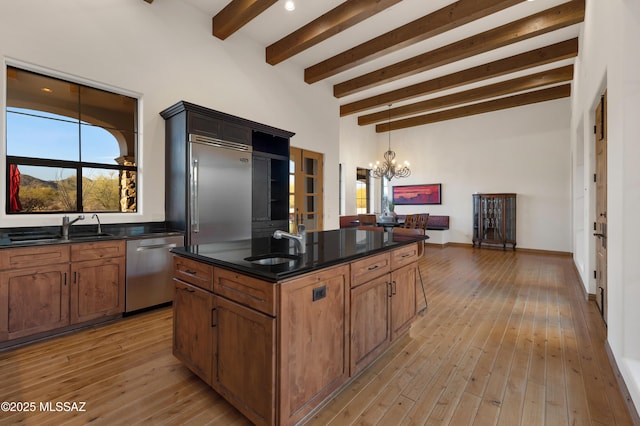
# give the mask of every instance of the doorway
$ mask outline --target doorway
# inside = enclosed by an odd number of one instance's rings
[[[607,206],[607,134],[606,91],[601,97],[600,101],[596,109],[594,131],[595,129],[595,202],[596,206],[595,211],[596,219],[594,223],[594,236],[596,237],[595,250],[596,260],[595,264],[596,268],[595,272],[596,288],[596,302],[603,319],[607,324]]]
[[[307,232],[319,231],[323,229],[323,170],[324,154],[294,147],[290,147],[290,227],[291,232],[298,232],[297,228],[299,224],[304,224]]]

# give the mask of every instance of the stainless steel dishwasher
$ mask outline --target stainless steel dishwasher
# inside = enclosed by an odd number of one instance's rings
[[[126,263],[125,310],[124,314],[171,302],[173,295],[173,287],[171,279],[172,269],[172,257],[170,250],[175,247],[183,247],[184,235],[164,235],[127,240]]]

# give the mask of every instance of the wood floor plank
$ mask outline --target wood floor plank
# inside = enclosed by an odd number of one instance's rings
[[[632,425],[605,350],[606,329],[594,303],[586,301],[571,258],[544,254],[461,247],[428,248],[420,266],[430,307],[418,318],[410,330],[373,364],[305,422],[307,426],[359,424],[398,425],[496,425],[500,422],[525,425]],[[250,425],[249,421],[180,363],[171,353],[172,309],[164,308],[13,349],[0,350],[0,401],[86,401],[86,412],[75,413],[53,412],[0,413],[0,424],[112,425],[118,424],[189,425]]]

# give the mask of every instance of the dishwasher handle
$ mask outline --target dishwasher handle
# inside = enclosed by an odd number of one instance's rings
[[[158,244],[154,245],[142,246],[136,248],[136,251],[143,251],[159,249],[166,249],[178,247],[176,243],[169,243],[167,244]]]

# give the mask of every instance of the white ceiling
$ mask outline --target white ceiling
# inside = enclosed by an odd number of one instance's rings
[[[455,2],[457,0],[405,0],[368,19],[310,48],[287,60],[300,67],[302,79],[304,69],[345,50]],[[332,86],[346,80],[468,37],[567,2],[567,0],[544,0],[524,1],[520,4],[444,33],[323,80]],[[427,80],[572,38],[579,36],[580,24],[565,28],[443,66],[351,95],[340,99],[340,105]],[[345,0],[295,0],[296,8],[292,13],[284,10],[284,0],[280,0],[229,37],[236,37],[238,33],[254,40],[265,48],[300,27],[341,4]],[[551,64],[439,93],[393,104],[397,106],[468,89],[479,86],[573,63],[572,59]],[[180,0],[212,17],[228,4],[230,0]]]

